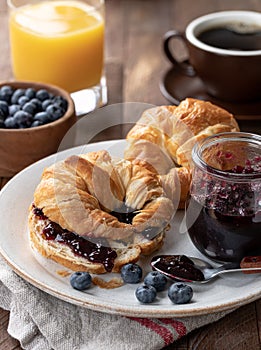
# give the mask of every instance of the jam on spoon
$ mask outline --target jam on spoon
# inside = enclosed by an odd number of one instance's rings
[[[184,255],[159,255],[152,258],[151,263],[152,268],[161,272],[165,274],[171,278],[175,278],[184,280],[201,281],[205,279],[204,275],[201,270],[196,267],[193,261]]]
[[[204,260],[197,258],[192,257],[188,257],[184,255],[159,255],[153,257],[151,261],[151,265],[153,269],[158,271],[172,279],[177,280],[185,281],[187,282],[204,283],[208,282],[221,274],[231,272],[256,273],[261,273],[261,256],[249,256],[242,259],[240,263],[234,263],[232,262],[224,264],[216,268]]]

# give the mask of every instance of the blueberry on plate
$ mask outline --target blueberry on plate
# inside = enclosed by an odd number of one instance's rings
[[[132,284],[140,282],[142,277],[142,270],[140,266],[136,264],[132,263],[127,263],[129,264],[125,264],[121,269],[121,276],[124,282]]]
[[[156,289],[152,286],[142,285],[144,286],[140,286],[136,289],[135,294],[136,298],[142,303],[151,303],[155,300],[157,293]]]
[[[176,304],[185,304],[189,302],[190,302],[193,296],[193,291],[191,287],[183,283],[175,283],[171,285],[168,290],[168,296],[171,301]]]
[[[84,290],[89,288],[92,282],[92,278],[90,274],[88,272],[84,272],[78,271],[80,272],[75,272],[71,275],[70,279],[70,283],[73,288],[79,290]]]
[[[167,278],[161,273],[157,271],[152,271],[147,274],[144,279],[144,284],[148,286],[152,286],[158,291],[162,291],[165,289],[167,282]]]

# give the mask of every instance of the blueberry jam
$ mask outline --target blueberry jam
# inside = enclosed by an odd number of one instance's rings
[[[136,210],[127,206],[123,203],[123,204],[119,210],[110,212],[110,214],[118,219],[118,221],[129,224],[132,224],[132,221],[135,216],[136,214],[137,216],[138,211],[134,211]]]
[[[197,249],[210,258],[220,262],[238,262],[245,256],[256,256],[261,254],[261,248],[260,244],[261,236],[261,212],[250,215],[227,215],[215,209],[209,209],[199,203],[191,197],[189,207],[195,212],[200,212],[196,220],[188,230],[190,238]]]
[[[99,263],[103,264],[106,271],[108,272],[112,271],[114,264],[114,260],[116,259],[117,255],[116,251],[115,251],[108,246],[108,242],[104,239],[97,239],[91,241],[84,238],[74,233],[67,230],[63,229],[57,224],[51,221],[44,227],[42,233],[42,237],[46,240],[52,240],[58,242],[67,246],[71,248],[75,255],[85,258],[91,262],[95,263]],[[42,220],[46,219],[41,209],[37,208],[34,208],[33,211],[38,218]]]
[[[38,208],[33,205],[33,211],[34,215],[36,215],[40,220],[44,220],[48,219],[44,214],[42,210],[43,209]]]
[[[190,238],[197,249],[210,258],[219,262],[239,262],[244,256],[261,255],[261,179],[261,157],[257,156],[250,160],[246,160],[245,164],[235,165],[229,170],[224,171],[224,175],[222,178],[195,172],[197,178],[194,182],[194,187],[201,188],[205,190],[205,195],[200,194],[192,189],[192,195],[189,203],[187,207],[187,225]],[[193,213],[194,219],[192,219],[191,213]],[[243,175],[247,175],[244,179]]]
[[[111,211],[110,214],[117,218],[119,221],[128,224],[132,224],[133,219],[139,212],[139,210],[136,210],[127,206],[126,206],[124,202],[120,209],[116,211]],[[149,226],[143,230],[141,233],[143,237],[149,240],[151,240],[155,238],[160,231],[161,231],[159,227],[153,227]]]
[[[164,271],[167,275],[175,277],[175,276],[184,279],[184,280],[203,281],[204,277],[203,273],[199,269],[194,266],[194,262],[185,255],[160,255],[154,257],[151,261],[152,268],[160,271]]]

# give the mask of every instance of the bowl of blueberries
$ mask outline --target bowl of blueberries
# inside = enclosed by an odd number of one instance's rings
[[[63,138],[76,121],[75,106],[70,94],[66,91],[56,86],[42,83],[25,81],[10,81],[0,83],[0,177],[11,177],[27,166],[38,160],[56,152]]]

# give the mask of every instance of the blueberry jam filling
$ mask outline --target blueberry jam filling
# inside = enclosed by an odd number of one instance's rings
[[[33,211],[34,215],[36,215],[40,220],[44,220],[48,219],[47,216],[45,216],[42,210],[42,209],[35,207],[35,205],[33,205]]]
[[[121,207],[116,211],[111,211],[110,214],[118,219],[118,221],[128,224],[132,224],[133,218],[137,215],[138,211],[128,206],[124,203],[123,203]]]
[[[114,265],[114,261],[117,257],[117,253],[109,247],[106,239],[96,239],[91,241],[84,238],[74,233],[62,228],[57,224],[51,221],[44,227],[42,233],[42,237],[46,240],[50,240],[58,242],[67,246],[72,250],[75,255],[85,258],[89,261],[93,263],[99,263],[103,264],[104,268],[108,272],[112,271]],[[41,209],[34,207],[33,211],[36,216],[41,220],[47,219],[43,213]]]
[[[115,217],[121,222],[128,224],[132,224],[133,220],[133,219],[139,212],[140,211],[127,206],[124,202],[120,209],[116,211],[111,211],[110,214]],[[155,238],[159,232],[160,231],[159,227],[153,227],[149,226],[143,230],[141,233],[143,237],[149,240],[151,240]]]

